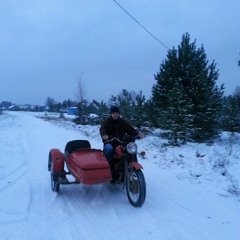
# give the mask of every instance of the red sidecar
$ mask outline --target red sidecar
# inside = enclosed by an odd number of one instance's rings
[[[48,166],[48,170],[51,171],[51,183],[53,191],[58,192],[61,184],[67,184],[80,183],[89,185],[98,184],[102,183],[109,182],[111,177],[111,173],[110,166],[108,162],[100,149],[95,149],[91,148],[89,141],[85,140],[73,140],[68,142],[63,153],[58,149],[51,149],[49,153]],[[75,181],[71,182],[62,180],[66,179],[66,174],[70,174],[74,177]],[[65,164],[69,172],[63,171]]]

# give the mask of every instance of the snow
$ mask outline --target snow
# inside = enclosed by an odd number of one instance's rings
[[[99,126],[86,126],[76,125],[67,118],[63,119],[55,115],[46,117],[43,113],[17,112],[3,112],[0,118],[0,240],[12,239],[33,240],[52,240],[65,239],[69,240],[86,239],[96,240],[113,239],[129,240],[142,239],[171,240],[240,240],[240,201],[239,197],[240,167],[240,150],[239,146],[240,136],[223,133],[220,141],[210,145],[189,143],[180,147],[164,146],[165,140],[158,137],[159,131],[153,131],[137,142],[139,152],[143,151],[147,152],[144,158],[139,155],[139,161],[144,167],[143,171],[147,185],[147,194],[145,204],[140,208],[134,208],[128,201],[125,190],[119,185],[103,184],[91,186],[81,185],[62,185],[59,193],[53,192],[50,187],[50,174],[47,169],[48,154],[51,148],[59,148],[62,152],[68,141],[76,139],[88,139],[93,148],[102,149],[102,143],[98,132]]]

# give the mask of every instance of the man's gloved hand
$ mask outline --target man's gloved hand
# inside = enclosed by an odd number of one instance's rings
[[[142,139],[143,137],[143,135],[142,134],[138,134],[138,139]]]

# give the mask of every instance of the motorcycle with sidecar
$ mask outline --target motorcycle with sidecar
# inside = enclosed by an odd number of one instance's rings
[[[65,184],[80,184],[90,185],[108,183],[112,183],[113,178],[115,184],[122,184],[126,189],[128,199],[131,205],[135,207],[141,207],[145,201],[146,193],[146,182],[142,171],[143,167],[138,163],[137,154],[137,146],[135,142],[136,138],[135,136],[126,135],[121,138],[113,138],[107,141],[113,145],[115,149],[113,158],[110,165],[104,155],[103,151],[99,149],[91,148],[91,143],[87,140],[73,140],[68,142],[65,147],[64,154],[58,149],[54,148],[49,150],[48,169],[50,171],[51,181],[51,187],[54,192],[58,192],[60,189],[60,185]],[[73,176],[74,181],[64,181],[68,173]],[[68,171],[63,170],[65,165],[67,167]]]

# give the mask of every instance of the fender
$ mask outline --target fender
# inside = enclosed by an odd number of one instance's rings
[[[49,153],[49,159],[50,157],[52,158],[53,170],[54,171],[59,172],[57,171],[62,171],[64,167],[64,154],[58,149],[51,149]]]
[[[132,165],[136,170],[143,169],[142,165],[137,162],[130,162],[129,165]]]
[[[122,157],[122,149],[120,145],[119,145],[115,147],[114,158],[117,159],[121,159]]]

